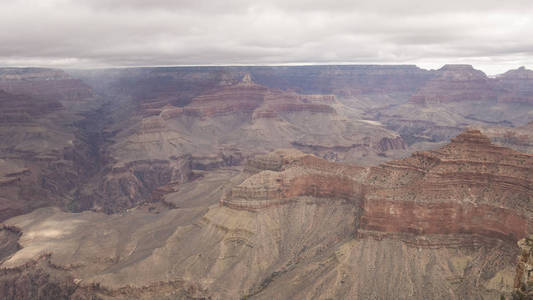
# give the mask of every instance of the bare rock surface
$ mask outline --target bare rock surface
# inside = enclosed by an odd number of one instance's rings
[[[533,158],[529,155],[493,145],[487,137],[474,129],[463,133],[443,148],[374,167],[364,167],[332,162],[295,150],[281,150],[249,160],[242,173],[226,171],[226,187],[206,176],[194,179],[208,187],[201,197],[192,182],[183,185],[184,193],[166,194],[165,201],[176,203],[174,208],[142,206],[121,214],[109,215],[93,212],[74,214],[51,208],[39,209],[30,214],[12,218],[5,223],[23,233],[16,239],[21,249],[8,256],[0,266],[7,272],[34,272],[42,267],[55,275],[54,284],[77,285],[72,295],[94,295],[103,299],[186,297],[237,298],[361,298],[435,298],[494,298],[513,290],[514,260],[518,250],[514,243],[530,230],[531,173]],[[195,196],[211,199],[217,189],[224,192],[219,204],[194,206]],[[489,189],[482,197],[471,197],[472,192]],[[468,163],[468,176],[458,168]],[[505,196],[510,189],[515,198]],[[410,199],[412,189],[419,191]]]
[[[530,71],[523,68],[492,78],[467,65],[449,65],[435,71],[408,66],[199,67],[104,70],[0,69],[0,221],[0,298],[13,299],[305,299],[312,298],[491,299],[511,295],[519,240],[532,231],[532,189],[531,122],[533,115],[530,88]]]

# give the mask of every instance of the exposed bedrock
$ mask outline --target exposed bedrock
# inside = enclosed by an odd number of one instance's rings
[[[279,151],[249,160],[245,169],[254,174],[227,193],[221,200],[222,205],[238,209],[253,210],[311,199],[335,199],[348,201],[361,208],[359,229],[384,232],[423,234],[477,234],[504,239],[518,240],[533,228],[531,220],[533,189],[533,156],[493,145],[488,138],[476,130],[469,130],[452,139],[451,143],[437,150],[417,153],[406,159],[390,162],[378,167],[364,168],[333,163],[292,150]]]
[[[0,277],[10,284],[40,270],[65,291],[75,282],[77,287],[72,296],[88,295],[105,299],[165,299],[194,297],[219,299],[252,298],[258,299],[355,298],[456,298],[463,299],[496,298],[512,289],[514,262],[518,250],[511,241],[521,238],[529,227],[530,213],[532,156],[492,145],[479,131],[470,130],[456,137],[447,146],[375,167],[362,167],[332,162],[292,149],[276,151],[250,159],[246,163],[244,171],[221,199],[221,205],[185,207],[183,201],[176,199],[184,207],[156,213],[141,207],[119,214],[108,215],[96,212],[69,214],[53,208],[39,209],[30,214],[10,219],[5,224],[19,228],[23,235],[9,237],[22,247],[2,263],[3,271],[12,273]],[[116,165],[116,178],[129,174],[140,182],[134,170],[143,170],[146,183],[160,184],[177,179],[180,172],[170,175],[169,168],[187,160],[184,156],[171,163],[164,160]],[[155,179],[149,166],[157,166],[158,172],[169,175]],[[211,192],[220,196],[222,187],[217,182]],[[493,189],[479,197],[471,196],[486,188]],[[511,181],[516,181],[510,193],[503,192]],[[37,286],[51,286],[44,278]],[[468,172],[458,171],[459,166],[468,166]],[[197,195],[194,186],[189,186],[192,196]],[[44,259],[39,253],[50,253]]]
[[[489,100],[495,100],[497,96],[496,88],[491,84],[491,80],[482,72],[473,68],[471,65],[446,65],[435,72],[435,76],[423,86],[412,96],[411,101],[414,103],[424,104],[437,103],[444,103],[462,101]]]
[[[99,194],[97,198],[87,199],[93,201],[97,208],[102,209],[106,212],[115,212],[129,208],[141,203],[156,200],[152,198],[152,194],[156,189],[168,186],[167,190],[171,191],[173,186],[188,181],[192,176],[192,171],[191,167],[192,159],[190,155],[167,160],[141,160],[113,166],[111,170],[105,176],[102,180],[98,188]]]
[[[528,218],[515,211],[484,204],[478,205],[454,203],[419,203],[411,201],[382,201],[374,199],[365,201],[362,206],[363,210],[361,218],[361,229],[381,232],[396,233],[404,232],[417,235],[434,234],[477,234],[502,239],[517,240],[528,234]]]
[[[76,189],[98,170],[100,162],[97,155],[99,142],[96,123],[102,123],[102,116],[95,122],[88,121],[91,117],[77,108],[75,114],[68,103],[75,95],[62,98],[57,95],[48,95],[37,92],[33,93],[30,86],[18,86],[46,81],[46,84],[52,85],[55,77],[42,79],[40,71],[18,70],[27,77],[36,72],[36,78],[18,81],[17,77],[12,76],[6,79],[5,69],[0,69],[0,86],[5,85],[19,94],[12,94],[0,90],[0,220],[44,206],[53,205],[64,207],[69,207],[75,197]],[[79,86],[63,86],[74,93]],[[85,100],[89,102],[96,99],[84,98],[79,100]]]
[[[249,74],[246,74],[241,81],[233,85],[221,86],[208,91],[201,95],[194,97],[185,107],[177,107],[170,102],[168,104],[164,98],[160,100],[156,99],[148,101],[142,104],[141,108],[145,110],[145,115],[159,115],[165,120],[186,116],[210,118],[241,113],[246,113],[253,114],[253,119],[272,118],[277,116],[282,113],[304,112],[334,114],[336,113],[335,109],[329,105],[335,102],[334,95],[301,95],[296,93],[273,89],[254,83],[251,79]]]
[[[498,77],[496,80],[499,85],[506,92],[499,97],[499,101],[504,102],[511,102],[526,103],[533,104],[533,71],[522,67],[515,70],[511,70]]]

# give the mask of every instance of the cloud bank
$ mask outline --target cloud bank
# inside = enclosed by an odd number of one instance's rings
[[[470,63],[490,74],[494,74],[523,65],[533,68],[533,1],[527,0],[469,0],[426,1],[412,0],[351,0],[329,1],[291,0],[255,1],[233,0],[224,1],[206,0],[11,0],[0,3],[0,66],[103,67],[171,65],[293,64],[338,63],[418,64],[423,67],[436,68],[445,63]]]

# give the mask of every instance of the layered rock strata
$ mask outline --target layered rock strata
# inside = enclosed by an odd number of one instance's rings
[[[364,168],[329,163],[309,155],[281,152],[249,162],[248,170],[267,169],[255,174],[231,190],[221,201],[222,205],[239,209],[254,210],[296,201],[302,197],[348,200],[361,207],[360,230],[396,233],[430,234],[479,234],[497,238],[519,240],[532,228],[530,203],[533,189],[533,156],[493,145],[488,138],[476,130],[469,130],[453,139],[451,143],[437,150],[418,153],[403,160],[390,162],[378,167]]]
[[[461,101],[471,101],[496,99],[497,95],[495,89],[491,83],[490,79],[482,72],[469,65],[446,65],[436,72],[436,76],[430,80],[412,96],[411,101],[417,103],[425,104],[454,102]]]

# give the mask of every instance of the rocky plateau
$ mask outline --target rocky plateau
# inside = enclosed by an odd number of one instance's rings
[[[0,68],[0,299],[480,299],[497,299],[527,293],[528,243],[525,239],[533,230],[533,72],[522,67],[492,78],[468,65],[447,65],[437,70],[426,70],[413,66],[365,66],[233,67],[181,67],[67,71],[35,68]]]

